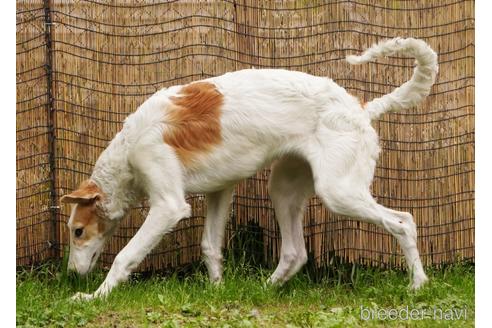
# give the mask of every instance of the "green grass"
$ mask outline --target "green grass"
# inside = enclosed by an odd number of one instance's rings
[[[429,327],[461,327],[474,326],[474,266],[470,264],[460,264],[444,268],[426,270],[431,280],[422,290],[413,293],[406,288],[409,281],[406,274],[398,270],[385,270],[356,267],[340,268],[340,275],[332,275],[318,282],[311,281],[307,273],[300,273],[283,287],[273,287],[264,283],[272,271],[252,268],[244,264],[226,267],[224,284],[217,286],[209,284],[202,266],[185,275],[160,276],[156,274],[146,278],[138,275],[114,290],[107,299],[88,302],[72,302],[67,299],[77,291],[93,292],[104,278],[104,273],[98,272],[84,278],[67,275],[55,265],[47,265],[33,271],[22,270],[17,272],[17,300],[16,321],[19,326],[86,327],[210,327],[353,327],[362,326],[377,327],[382,326],[399,327],[406,326]],[[397,320],[361,320],[361,306],[365,309],[380,311],[395,309],[405,318],[405,308],[419,315],[419,319]],[[466,309],[466,318],[445,320],[444,314]],[[435,307],[444,311],[442,320],[435,320],[432,315]]]

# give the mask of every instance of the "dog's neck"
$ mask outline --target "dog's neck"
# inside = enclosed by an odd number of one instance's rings
[[[126,143],[124,134],[120,132],[115,137],[106,149],[102,152],[95,165],[91,178],[103,192],[105,198],[101,205],[103,211],[107,217],[112,220],[121,220],[125,215],[130,207],[133,206],[138,199],[138,193],[134,185],[134,177],[127,159],[128,148]]]

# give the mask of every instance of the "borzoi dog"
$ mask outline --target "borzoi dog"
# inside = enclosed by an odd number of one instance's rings
[[[112,234],[129,209],[143,198],[149,198],[150,210],[140,229],[116,257],[103,283],[93,294],[75,294],[76,299],[89,299],[106,295],[117,285],[125,280],[144,258],[179,221],[191,214],[190,205],[185,202],[185,193],[205,193],[207,202],[207,214],[201,246],[211,282],[220,282],[222,277],[222,249],[224,232],[234,185],[271,163],[269,190],[282,236],[280,262],[268,282],[282,284],[297,273],[307,260],[302,224],[303,208],[310,197],[317,195],[326,207],[336,213],[353,217],[383,227],[399,241],[412,277],[411,288],[419,288],[427,279],[418,253],[416,225],[410,213],[395,211],[377,204],[371,195],[370,188],[379,152],[378,137],[370,122],[386,112],[402,110],[416,105],[429,94],[438,70],[436,53],[422,40],[395,38],[372,46],[360,56],[348,56],[347,61],[352,64],[361,64],[382,56],[398,54],[414,57],[417,62],[412,78],[391,93],[364,104],[328,78],[279,69],[248,69],[158,91],[125,120],[123,127],[99,157],[90,178],[82,183],[78,189],[62,198],[61,202],[73,204],[68,226],[70,231],[69,268],[83,274],[93,269],[106,241]]]

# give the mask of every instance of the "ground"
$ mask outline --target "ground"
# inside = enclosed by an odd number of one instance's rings
[[[17,275],[16,321],[18,326],[55,327],[293,327],[378,327],[382,326],[397,327],[407,326],[426,327],[474,327],[474,264],[465,263],[441,268],[431,268],[427,270],[431,282],[417,292],[409,291],[407,274],[397,269],[377,269],[358,266],[342,266],[331,270],[327,277],[313,281],[313,275],[306,271],[299,274],[283,287],[273,287],[265,283],[271,270],[254,268],[244,264],[227,266],[223,285],[213,286],[208,281],[202,265],[184,274],[165,275],[153,274],[148,276],[136,275],[127,283],[114,290],[107,299],[88,302],[69,302],[69,297],[77,291],[92,292],[104,278],[104,272],[97,272],[84,278],[68,275],[56,265],[48,264],[34,270],[19,269]]]

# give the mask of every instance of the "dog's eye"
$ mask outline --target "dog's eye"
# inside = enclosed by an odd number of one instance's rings
[[[82,228],[78,228],[74,230],[74,234],[76,237],[80,237],[82,235],[83,231],[83,229]]]

